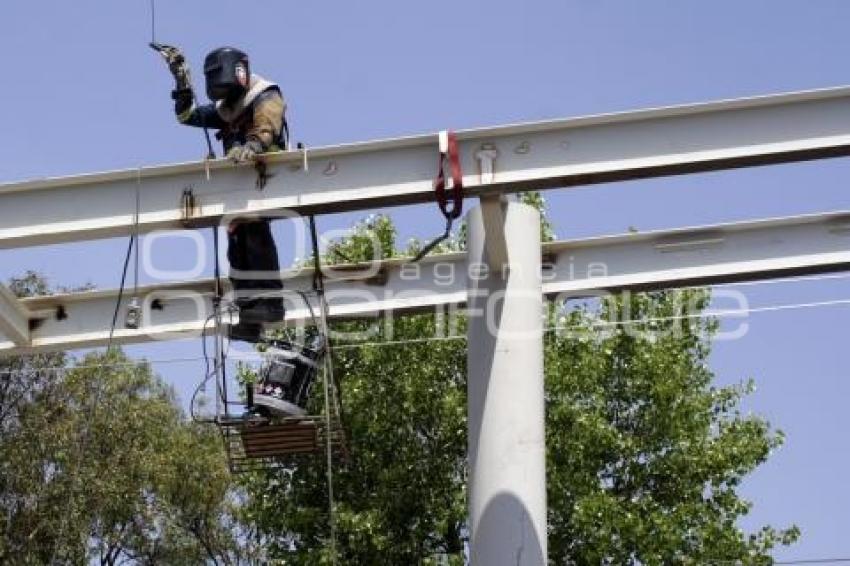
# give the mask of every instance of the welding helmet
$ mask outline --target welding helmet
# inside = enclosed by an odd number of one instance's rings
[[[210,99],[215,101],[226,100],[233,101],[248,92],[250,80],[250,68],[247,54],[235,48],[229,47],[222,47],[212,51],[206,56],[204,64],[204,73],[206,81],[206,91]]]

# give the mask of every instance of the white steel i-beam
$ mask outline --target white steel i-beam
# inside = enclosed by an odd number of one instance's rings
[[[481,206],[469,212],[469,263],[478,267],[470,280],[468,310],[468,421],[470,556],[472,565],[503,566],[544,566],[547,562],[547,540],[543,360],[543,314],[539,212],[529,206],[513,202],[504,204],[503,223],[485,222]],[[490,238],[505,243],[504,254],[488,254]]]
[[[0,285],[0,333],[8,338],[17,346],[24,346],[28,343],[30,336],[29,324],[30,314],[28,310],[21,302],[7,287]]]
[[[845,271],[850,270],[850,211],[829,213],[547,243],[543,247],[543,294],[551,297],[570,298],[623,290],[649,290]],[[404,259],[390,259],[363,265],[326,268],[326,285],[331,318],[368,318],[384,310],[385,316],[465,304],[470,269],[465,254],[456,253],[427,257],[416,265]],[[0,340],[0,355],[105,345],[117,297],[117,290],[98,290],[26,299],[0,301],[0,318],[6,326],[1,331],[8,340]],[[197,337],[211,313],[214,282],[210,279],[143,286],[136,293],[145,311],[140,330],[118,328],[115,334],[116,344]],[[310,291],[312,280],[311,269],[283,272],[286,289]],[[294,322],[308,318],[310,312],[297,302],[287,310],[287,319]],[[129,298],[126,293],[120,312],[125,313]],[[33,325],[28,335],[27,318]]]
[[[269,177],[264,189],[256,190],[256,173],[251,166],[235,167],[224,160],[184,164],[0,185],[0,249],[130,234],[133,227],[137,189],[140,193],[139,232],[144,233],[159,229],[211,225],[230,215],[275,213],[285,209],[297,213],[326,213],[426,202],[434,199],[432,180],[438,148],[438,135],[426,135],[289,152],[264,156]],[[850,87],[830,89],[462,131],[457,133],[466,196],[496,196],[506,192],[553,188],[849,155],[850,151]]]

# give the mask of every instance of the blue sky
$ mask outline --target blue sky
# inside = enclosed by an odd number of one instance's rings
[[[281,2],[198,0],[158,1],[158,40],[183,46],[199,78],[203,54],[224,43],[241,47],[251,54],[255,71],[280,82],[288,99],[294,139],[312,146],[409,134],[849,84],[850,5],[847,1],[734,0],[631,0],[363,2]],[[0,45],[6,61],[0,108],[4,135],[0,182],[198,159],[205,153],[200,133],[177,125],[171,111],[171,81],[162,62],[150,49],[149,0],[6,2],[0,25]],[[781,558],[850,556],[850,543],[844,535],[850,520],[850,489],[846,480],[850,422],[845,406],[850,388],[842,346],[850,310],[840,307],[752,315],[746,338],[718,344],[711,362],[722,384],[753,376],[759,388],[744,408],[764,415],[787,433],[787,445],[748,481],[743,491],[757,503],[745,526],[797,523],[804,531],[801,543],[776,555]],[[838,160],[547,192],[551,216],[560,238],[688,225],[849,208],[850,160]],[[53,284],[117,286],[125,241],[114,241],[0,252],[0,279],[33,268],[45,273]],[[848,281],[839,279],[743,287],[753,307],[850,297]],[[404,237],[438,233],[441,218],[432,206],[391,209]],[[157,358],[199,356],[198,343],[174,343],[132,348],[132,353]],[[157,369],[185,395],[201,373],[200,364],[161,365]],[[361,215],[323,216],[322,229],[348,226]],[[186,265],[179,248],[162,258],[163,265]]]

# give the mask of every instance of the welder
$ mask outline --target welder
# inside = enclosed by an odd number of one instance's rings
[[[176,81],[176,87],[172,92],[177,119],[181,124],[217,130],[216,137],[221,140],[226,157],[236,163],[251,163],[262,153],[286,149],[288,130],[285,117],[286,103],[278,85],[252,73],[248,54],[231,46],[218,48],[206,55],[204,66],[206,92],[212,103],[197,106],[186,61],[180,50],[174,47],[152,44],[165,58]],[[236,294],[236,305],[239,310],[239,324],[231,329],[232,338],[255,342],[260,339],[263,323],[282,321],[284,315],[278,255],[268,218],[253,218],[231,223],[228,227],[228,258],[230,265],[230,278]]]

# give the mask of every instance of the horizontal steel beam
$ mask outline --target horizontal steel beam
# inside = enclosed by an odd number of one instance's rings
[[[327,213],[433,201],[433,180],[438,147],[437,134],[273,154],[264,157],[269,178],[263,190],[256,189],[257,174],[251,166],[236,167],[223,160],[191,163],[0,185],[0,249],[126,235],[132,230],[137,190],[139,195],[139,229],[142,233],[186,225],[212,225],[231,215],[266,214],[287,210],[299,213]],[[850,87],[830,89],[464,131],[458,132],[465,193],[469,196],[494,196],[506,192],[553,188],[850,155]]]
[[[601,292],[657,289],[823,273],[850,270],[850,211],[767,220],[548,243],[544,247],[543,292],[563,298],[592,296]],[[480,276],[483,266],[468,264],[464,253],[428,257],[419,264],[410,264],[401,258],[367,264],[324,269],[332,319],[380,317],[465,304],[469,277]],[[25,299],[21,301],[33,322],[31,340],[25,344],[0,341],[0,353],[14,354],[53,349],[69,349],[105,345],[117,297],[116,289]],[[114,332],[117,344],[198,337],[212,313],[213,280],[140,287],[138,297],[144,305],[143,327],[136,331],[120,327]],[[290,323],[311,319],[309,309],[296,291],[311,291],[313,273],[311,269],[283,272],[290,303],[286,317]],[[121,309],[123,314],[131,297],[125,295]],[[314,297],[306,297],[313,309],[317,309]]]
[[[26,345],[29,341],[30,336],[29,325],[30,312],[12,292],[6,287],[0,284],[0,334],[7,336],[15,345]]]

